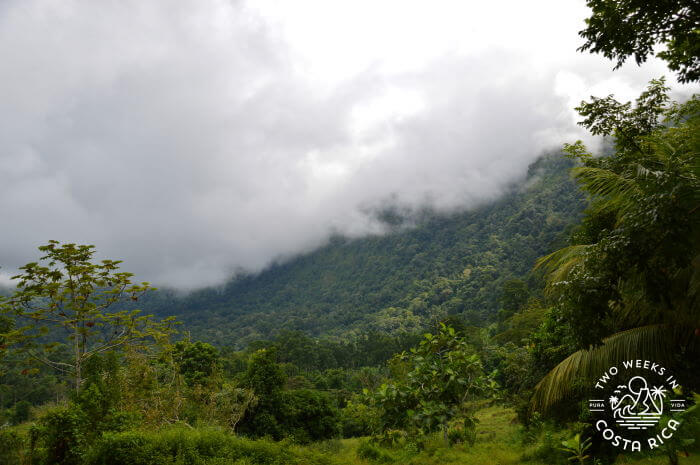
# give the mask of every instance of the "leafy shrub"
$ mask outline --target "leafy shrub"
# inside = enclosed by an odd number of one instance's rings
[[[397,354],[392,362],[397,365],[405,367],[405,374],[397,373],[391,381],[380,386],[375,392],[368,396],[368,400],[381,408],[383,426],[416,429],[424,432],[433,432],[447,427],[448,422],[459,414],[466,415],[460,409],[466,399],[479,395],[490,394],[495,386],[490,378],[484,374],[482,362],[464,337],[459,336],[453,328],[440,323],[438,330],[433,334],[426,334],[418,346],[411,349],[410,353]]]
[[[46,455],[46,463],[53,465],[76,465],[80,463],[85,444],[84,427],[86,421],[83,411],[73,406],[55,408],[47,412],[40,420],[39,438]]]
[[[314,390],[303,389],[299,390],[284,391],[282,395],[280,418],[278,418],[288,433],[303,444],[312,440],[319,440],[337,437],[340,431],[338,412],[333,405],[328,394]]]
[[[10,416],[10,422],[15,425],[22,423],[29,420],[31,416],[31,403],[25,400],[23,400],[16,403],[14,407]]]
[[[562,452],[561,443],[562,438],[555,437],[553,433],[549,431],[545,431],[540,441],[536,444],[535,448],[523,454],[522,459],[524,461],[538,461],[554,465],[567,463],[564,453]]]
[[[240,432],[255,437],[263,437],[268,436],[278,440],[288,437],[299,443],[307,443],[311,441],[327,439],[340,436],[340,423],[338,411],[327,393],[305,389],[270,392],[267,398],[261,398],[258,404],[246,415],[241,423]]]
[[[459,444],[466,444],[473,445],[476,440],[476,424],[478,423],[478,419],[471,417],[467,417],[462,424],[455,425],[449,428],[447,432],[447,438],[450,445]]]
[[[22,455],[25,444],[25,440],[15,431],[7,429],[0,429],[0,463],[7,465],[18,465],[22,463]]]
[[[351,437],[368,436],[374,434],[379,431],[380,427],[379,412],[376,408],[371,407],[363,403],[349,401],[346,405],[340,412],[340,416],[341,428],[343,437]]]
[[[207,377],[211,376],[216,370],[220,363],[220,356],[217,349],[210,344],[197,341],[193,343],[186,341],[178,341],[173,348],[173,357],[178,367],[179,372],[183,375],[186,383],[190,386],[203,383]]]
[[[171,428],[157,432],[131,431],[116,433],[106,433],[94,446],[86,459],[86,465],[219,465],[227,464],[272,465],[325,465],[332,463],[320,453],[297,449],[285,442],[278,443],[267,440],[254,440],[234,436],[218,430],[208,429],[199,430],[176,428]]]
[[[472,440],[471,436],[468,431],[461,428],[450,428],[447,433],[448,441],[450,445],[469,443],[471,444]]]

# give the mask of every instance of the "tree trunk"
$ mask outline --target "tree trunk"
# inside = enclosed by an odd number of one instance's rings
[[[76,373],[75,384],[76,394],[79,393],[81,381],[81,363],[77,360],[76,363],[75,367]]]
[[[667,446],[667,455],[669,459],[669,464],[672,465],[679,465],[679,461],[677,452],[675,447],[673,447]]]
[[[76,325],[75,340],[75,384],[76,394],[80,393],[79,392],[81,381],[81,358],[80,341],[79,334],[77,330],[77,326]]]

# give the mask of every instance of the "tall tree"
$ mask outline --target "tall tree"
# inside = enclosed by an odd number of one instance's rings
[[[698,81],[700,77],[700,4],[695,0],[588,0],[587,5],[592,9],[592,14],[586,21],[587,27],[578,34],[587,41],[578,50],[603,54],[607,58],[617,61],[616,69],[623,65],[629,56],[633,56],[638,65],[645,62],[650,55],[654,55],[666,61],[670,69],[677,72],[679,81],[684,82]],[[660,45],[665,48],[657,53],[653,50]]]
[[[166,338],[173,331],[174,317],[157,321],[149,315],[141,315],[137,309],[116,309],[120,305],[132,306],[140,297],[152,287],[147,283],[134,284],[131,280],[132,274],[119,271],[120,261],[106,260],[97,263],[93,262],[94,246],[89,245],[63,244],[51,241],[38,249],[45,254],[38,262],[32,262],[20,268],[22,272],[11,279],[17,281],[15,293],[0,303],[0,310],[18,320],[17,327],[0,335],[0,340],[7,339],[31,358],[73,378],[76,391],[79,391],[83,377],[82,368],[86,361],[95,355],[121,348],[143,344],[150,340]],[[69,348],[70,357],[60,357],[55,353],[62,337]]]
[[[666,89],[661,81],[653,81],[634,107],[608,99],[582,104],[579,110],[587,119],[582,123],[594,132],[615,137],[617,152],[611,157],[593,158],[579,141],[567,149],[583,165],[573,170],[574,175],[593,199],[573,239],[573,244],[541,259],[538,265],[548,271],[548,292],[554,297],[567,324],[571,327],[580,350],[559,364],[537,386],[534,399],[535,407],[547,408],[563,398],[576,377],[590,378],[621,359],[645,357],[672,362],[674,354],[684,353],[688,388],[700,385],[698,361],[700,357],[700,224],[700,100],[695,96],[683,105],[666,105]],[[663,113],[666,118],[664,125],[656,117]]]

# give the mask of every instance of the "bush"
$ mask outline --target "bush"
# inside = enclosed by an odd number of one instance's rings
[[[379,412],[374,408],[362,403],[349,401],[345,407],[340,412],[340,416],[341,428],[343,437],[352,437],[369,436],[376,433],[380,430]]]
[[[19,465],[22,463],[23,451],[25,444],[24,438],[23,438],[15,431],[7,429],[0,429],[0,463],[4,465]]]
[[[563,464],[567,463],[566,456],[562,449],[561,444],[563,437],[562,435],[557,436],[549,431],[545,431],[540,440],[533,449],[523,454],[522,459],[524,461],[539,461],[551,464]]]
[[[14,407],[10,416],[10,422],[14,425],[20,424],[29,420],[31,416],[31,403],[25,400],[23,400],[16,403]]]
[[[286,430],[287,435],[294,437],[299,443],[305,443],[316,440],[330,439],[339,435],[340,429],[338,412],[333,405],[329,396],[325,393],[312,390],[302,389],[298,390],[284,391],[282,395],[281,410],[278,420]]]
[[[327,439],[338,437],[340,432],[340,422],[338,413],[328,393],[304,389],[277,392],[274,396],[260,402],[241,422],[239,432],[254,437],[271,437],[277,440],[288,437],[299,443],[307,443],[311,441]]]
[[[193,429],[171,428],[157,432],[133,431],[117,433],[106,433],[94,446],[86,459],[86,465],[219,465],[227,464],[274,465],[325,465],[333,463],[319,453],[298,449],[285,442],[278,443],[267,440],[254,440],[238,437],[213,429]]]
[[[49,411],[40,420],[41,427],[39,431],[40,442],[44,446],[47,464],[56,465],[76,465],[80,463],[85,443],[84,433],[83,429],[86,422],[83,412],[72,405],[71,407],[60,407]]]

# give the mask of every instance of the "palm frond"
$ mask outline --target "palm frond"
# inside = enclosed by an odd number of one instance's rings
[[[617,333],[603,340],[603,344],[589,350],[580,350],[569,356],[553,369],[536,385],[531,403],[532,410],[545,411],[565,398],[570,394],[575,381],[591,382],[598,378],[611,366],[619,366],[624,360],[648,359],[662,362],[670,360],[677,348],[688,343],[693,335],[693,329],[676,327],[665,325],[650,325],[631,329]]]
[[[548,286],[561,281],[565,280],[572,268],[583,260],[585,253],[592,245],[583,244],[565,247],[538,259],[535,265],[534,269],[544,269],[547,275]]]
[[[618,221],[627,212],[636,205],[635,195],[642,193],[637,179],[646,177],[654,172],[639,165],[636,170],[631,171],[621,174],[605,169],[589,167],[577,167],[572,170],[573,175],[595,199],[592,208],[596,211],[601,212],[606,210],[617,212]]]
[[[582,183],[591,194],[603,197],[628,197],[633,192],[637,191],[638,187],[634,180],[623,176],[610,170],[600,168],[588,167],[575,167],[572,171],[574,177]]]
[[[632,163],[630,166],[633,176],[637,178],[659,178],[663,176],[663,172],[658,170],[653,170],[646,167],[639,163]]]

